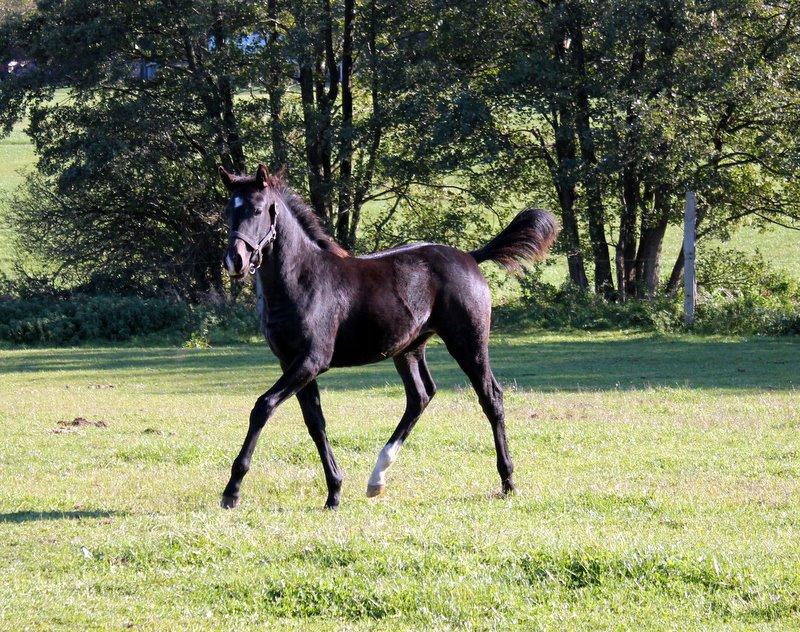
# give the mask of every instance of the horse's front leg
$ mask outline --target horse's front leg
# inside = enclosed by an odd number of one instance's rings
[[[310,358],[306,357],[292,363],[274,385],[257,400],[251,412],[249,422],[249,428],[242,447],[232,466],[230,479],[224,490],[220,506],[227,509],[236,507],[240,499],[240,487],[243,478],[250,468],[251,459],[259,436],[265,424],[280,404],[303,388],[319,374],[323,367]]]

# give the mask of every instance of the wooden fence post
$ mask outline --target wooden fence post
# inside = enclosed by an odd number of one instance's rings
[[[696,251],[695,247],[696,229],[696,198],[694,192],[686,191],[686,197],[684,219],[684,239],[683,243],[684,259],[684,285],[685,289],[684,308],[684,321],[686,325],[693,325],[695,317],[696,291]]]

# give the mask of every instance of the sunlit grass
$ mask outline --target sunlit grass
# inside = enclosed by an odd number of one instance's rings
[[[278,367],[261,344],[205,350],[88,348],[0,351],[0,418],[5,434],[0,453],[0,629],[34,628],[237,629],[249,625],[279,629],[537,629],[764,627],[794,629],[800,624],[800,454],[797,372],[800,344],[780,339],[737,340],[616,334],[500,336],[492,344],[496,373],[505,386],[508,429],[519,492],[507,501],[491,497],[498,487],[490,429],[464,379],[441,345],[430,349],[431,371],[441,388],[390,471],[386,495],[365,499],[365,484],[375,458],[403,411],[404,395],[391,363],[332,372],[320,379],[331,442],[346,476],[342,507],[337,513],[323,512],[324,484],[318,458],[294,401],[288,402],[268,425],[244,485],[241,509],[227,513],[216,506],[254,398],[278,376]],[[109,424],[56,434],[57,422],[79,416]]]

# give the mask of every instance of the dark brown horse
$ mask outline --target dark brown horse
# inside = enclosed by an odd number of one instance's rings
[[[327,438],[316,377],[330,368],[365,364],[392,358],[403,382],[407,400],[405,413],[381,452],[367,486],[367,496],[379,495],[385,487],[385,473],[436,390],[426,363],[425,346],[430,337],[437,333],[471,382],[493,430],[498,469],[504,494],[514,490],[505,430],[502,391],[491,370],[488,352],[491,305],[490,289],[477,264],[491,260],[513,269],[522,261],[543,256],[559,232],[553,216],[542,210],[528,209],[519,213],[505,229],[481,249],[468,253],[440,244],[413,244],[361,257],[352,257],[327,235],[314,212],[277,176],[270,176],[262,164],[254,176],[234,176],[220,167],[221,178],[232,195],[226,210],[231,233],[224,263],[231,277],[243,277],[248,271],[256,277],[263,331],[284,372],[274,385],[258,398],[250,415],[248,432],[222,497],[222,507],[233,508],[239,503],[241,481],[248,470],[259,434],[277,407],[293,395],[298,399],[306,425],[320,455],[329,492],[325,506],[334,509],[340,502],[342,476]]]

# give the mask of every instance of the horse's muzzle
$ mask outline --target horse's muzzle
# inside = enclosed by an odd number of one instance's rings
[[[229,246],[224,258],[224,265],[226,270],[230,277],[238,279],[244,277],[247,271],[251,257],[247,246],[241,239],[235,239]]]

